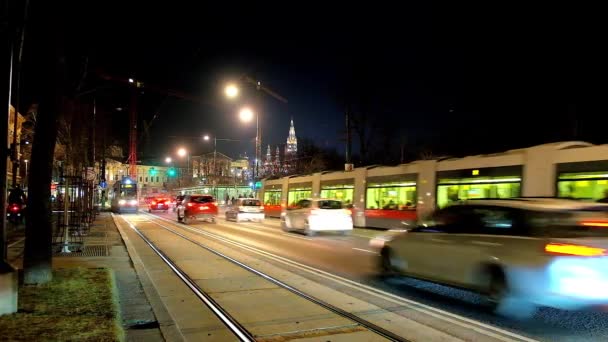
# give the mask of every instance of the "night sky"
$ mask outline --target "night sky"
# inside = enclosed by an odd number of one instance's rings
[[[173,1],[163,4],[99,1],[97,6],[87,5],[78,24],[78,46],[87,49],[93,66],[114,74],[141,79],[147,84],[179,90],[203,98],[201,104],[173,98],[149,91],[140,97],[140,118],[148,120],[157,113],[152,130],[152,154],[162,157],[184,143],[197,152],[210,151],[212,146],[195,140],[168,136],[200,136],[206,133],[222,138],[249,140],[245,143],[218,143],[218,150],[234,157],[243,152],[253,153],[254,126],[239,123],[236,113],[243,103],[261,109],[264,147],[286,142],[290,117],[294,119],[298,137],[312,139],[320,145],[343,152],[344,111],[349,104],[354,111],[366,111],[374,121],[375,152],[388,149],[387,154],[398,155],[400,141],[405,141],[407,159],[415,159],[421,151],[431,151],[437,155],[459,155],[494,152],[553,141],[578,139],[604,144],[608,141],[606,105],[601,103],[606,87],[596,87],[603,73],[604,43],[591,15],[594,10],[566,8],[494,5],[406,5],[399,3],[355,8],[351,2],[340,5],[286,2],[276,4],[232,3],[227,8]],[[236,103],[225,100],[222,91],[225,83],[244,74],[251,76],[288,99],[290,103],[284,104],[266,96],[257,104],[251,91]],[[126,141],[127,117],[124,111],[113,113],[113,122],[124,130],[116,128],[112,132]],[[126,97],[116,96],[104,99],[106,108],[126,107]]]

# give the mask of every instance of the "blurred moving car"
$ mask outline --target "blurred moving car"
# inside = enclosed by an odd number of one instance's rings
[[[169,208],[171,203],[169,199],[164,197],[156,197],[158,198],[153,198],[149,200],[148,207],[148,212],[150,213],[155,210],[161,210],[165,212],[167,212]]]
[[[342,201],[333,199],[302,199],[293,207],[288,207],[281,215],[281,228],[285,231],[299,230],[310,236],[322,231],[332,231],[339,232],[345,235],[350,233],[353,229],[352,214],[350,210],[345,208]]]
[[[254,221],[261,222],[265,219],[264,208],[260,200],[252,198],[239,198],[235,205],[230,206],[225,212],[226,220],[233,220],[237,222],[246,221]]]
[[[212,195],[186,195],[177,207],[177,220],[187,225],[192,220],[203,220],[215,223],[218,212],[218,208]]]
[[[429,218],[420,225],[404,233],[372,240],[370,245],[381,248],[381,267],[383,272],[399,274],[477,291],[484,295],[484,305],[496,313],[516,318],[524,318],[532,316],[539,305],[563,309],[581,309],[608,304],[608,205],[559,199],[541,199],[523,198],[506,200],[474,200],[435,211]]]

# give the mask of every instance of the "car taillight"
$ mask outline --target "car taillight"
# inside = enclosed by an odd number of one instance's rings
[[[259,210],[264,210],[265,209],[263,205],[262,204],[259,208],[261,209]]]
[[[579,223],[580,225],[590,227],[599,227],[608,228],[608,221],[596,220],[589,220],[587,221],[583,221]]]
[[[15,212],[19,210],[19,207],[15,205],[10,208],[11,211],[15,211]]]
[[[157,204],[156,201],[152,201],[151,203],[152,205],[156,205]]]
[[[570,244],[554,243],[550,243],[545,245],[544,249],[547,253],[560,255],[583,256],[602,256],[606,255],[607,250],[602,248],[580,245]]]
[[[188,201],[187,206],[190,207],[194,206],[194,204],[190,202],[189,203]]]
[[[165,205],[169,205],[171,203],[169,201],[165,201]]]

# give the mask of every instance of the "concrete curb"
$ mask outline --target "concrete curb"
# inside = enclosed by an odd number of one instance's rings
[[[123,226],[119,222],[116,216],[112,213],[112,219],[119,232],[124,243],[134,268],[139,279],[142,287],[151,306],[154,314],[159,324],[160,329],[164,339],[167,341],[185,341],[184,337],[181,332],[177,327],[172,316],[170,314],[160,297],[150,278],[148,273],[144,266],[142,261],[133,244],[129,238],[123,230]]]

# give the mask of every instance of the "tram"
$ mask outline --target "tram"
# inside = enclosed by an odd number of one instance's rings
[[[116,213],[121,213],[130,212],[134,213],[138,211],[138,201],[137,182],[128,177],[124,177],[121,181],[116,181],[113,186],[111,194],[111,210]]]
[[[498,153],[457,158],[444,158],[433,160],[422,160],[395,166],[382,166],[376,165],[357,168],[351,171],[322,172],[303,176],[293,176],[263,181],[261,198],[263,199],[266,217],[279,217],[282,210],[303,198],[318,197],[339,199],[352,208],[354,226],[388,229],[401,228],[405,225],[412,224],[436,208],[444,207],[455,202],[469,199],[531,197],[558,197],[594,201],[608,197],[608,145],[596,145],[578,141],[552,143]]]

